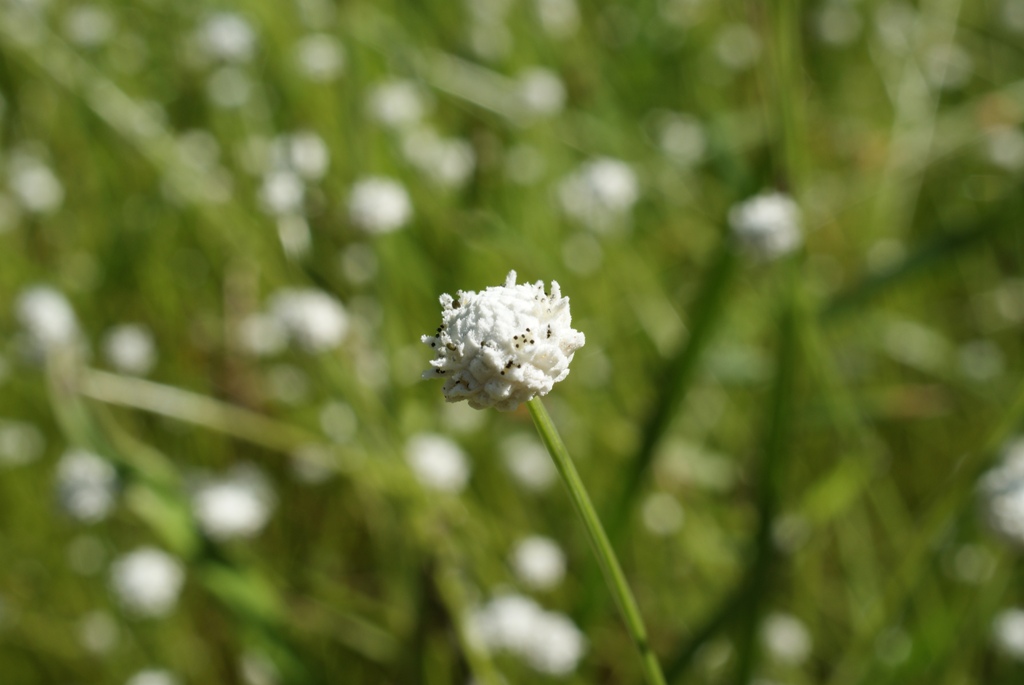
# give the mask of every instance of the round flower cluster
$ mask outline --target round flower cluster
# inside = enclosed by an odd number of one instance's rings
[[[979,487],[983,512],[991,529],[998,535],[1011,544],[1018,547],[1024,547],[1024,438],[1018,437],[1005,447],[1003,456],[999,464],[987,471],[980,480]]]
[[[494,407],[502,411],[510,411],[536,396],[546,394],[569,373],[569,365],[575,352],[586,343],[583,333],[572,329],[568,297],[562,297],[558,283],[552,280],[550,294],[546,294],[543,282],[516,285],[516,271],[510,271],[503,287],[489,287],[480,293],[459,291],[457,300],[446,294],[441,296],[442,322],[434,335],[423,335],[421,341],[436,350],[436,357],[422,378],[445,378],[443,392],[448,402],[467,400],[475,409]]]
[[[762,259],[771,260],[792,252],[799,248],[803,241],[800,210],[795,201],[787,195],[777,192],[768,192],[748,199],[732,207],[728,215],[729,224],[734,234],[747,250]]]

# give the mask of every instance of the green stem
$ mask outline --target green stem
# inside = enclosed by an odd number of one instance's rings
[[[526,403],[540,435],[543,440],[568,491],[573,504],[582,520],[595,554],[605,576],[607,584],[621,611],[628,631],[640,654],[646,681],[651,685],[665,685],[665,680],[657,660],[648,642],[647,633],[635,599],[627,583],[625,576],[579,475],[551,419],[539,397],[535,397]]]

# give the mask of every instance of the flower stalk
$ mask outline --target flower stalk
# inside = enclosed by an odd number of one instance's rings
[[[646,629],[634,597],[606,533],[572,460],[540,397],[533,397],[526,404],[537,429],[568,491],[573,504],[584,525],[589,539],[608,586],[622,614],[627,630],[640,655],[646,682],[650,685],[665,685],[665,680],[656,657],[649,644]]]

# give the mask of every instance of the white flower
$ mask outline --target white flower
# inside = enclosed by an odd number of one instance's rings
[[[466,400],[476,409],[495,407],[502,411],[510,411],[536,396],[548,394],[554,384],[566,378],[574,353],[585,344],[584,334],[571,328],[569,298],[562,298],[558,282],[552,281],[550,295],[545,294],[543,281],[516,286],[516,271],[510,271],[503,286],[489,287],[482,292],[459,291],[457,301],[447,294],[441,295],[442,321],[435,336],[423,335],[420,340],[436,350],[437,356],[430,363],[433,368],[423,373],[423,379],[446,377],[443,393],[448,402]]]
[[[545,447],[540,443],[535,434],[517,433],[503,440],[500,446],[505,466],[516,481],[526,489],[533,492],[541,492],[553,484],[557,476],[557,471]]]
[[[467,458],[461,448],[452,440],[444,436],[432,434],[418,434],[411,437],[406,445],[405,452],[406,459],[418,481],[426,487],[439,491],[456,493],[462,490],[469,478],[470,470]]]
[[[145,669],[137,672],[129,678],[125,685],[177,685],[181,682],[171,673],[163,669]]]
[[[580,15],[575,0],[535,0],[537,14],[544,31],[554,38],[563,39],[572,36],[577,30],[580,23]]]
[[[429,109],[429,101],[423,91],[415,82],[404,80],[392,80],[378,85],[371,91],[368,102],[368,108],[372,117],[381,123],[392,128],[402,128],[418,123]]]
[[[273,315],[264,313],[254,313],[248,315],[239,322],[236,333],[237,343],[245,352],[257,356],[271,356],[282,352],[288,343],[288,331],[283,322]]]
[[[57,463],[56,484],[58,500],[67,513],[77,520],[88,523],[93,523],[104,519],[110,512],[115,504],[117,477],[116,470],[110,462],[90,452],[79,449],[74,449],[65,453]]]
[[[328,351],[338,346],[347,334],[349,327],[349,317],[341,303],[329,294],[315,289],[300,289],[286,288],[278,291],[270,298],[269,309],[273,317],[277,319],[288,332],[293,341],[306,351],[313,353]]]
[[[476,159],[473,148],[467,141],[455,138],[443,138],[431,129],[424,127],[410,132],[403,137],[402,144],[403,153],[410,163],[417,167],[429,180],[443,187],[460,187],[466,182],[475,167]]]
[[[21,421],[0,419],[0,467],[24,465],[36,461],[43,453],[45,446],[45,439],[42,432],[33,424]]]
[[[621,160],[605,157],[600,157],[584,163],[577,171],[563,179],[558,188],[558,197],[563,210],[569,216],[592,230],[606,232],[626,217],[639,197],[639,184],[635,173],[630,166]]]
[[[155,362],[156,355],[155,344],[151,332],[143,326],[136,324],[122,324],[111,329],[105,337],[103,347],[105,356],[110,364],[116,369],[124,373],[142,375],[149,373]]]
[[[251,60],[255,51],[256,35],[248,21],[239,15],[227,12],[222,12],[211,15],[199,29],[197,37],[200,45],[207,55],[213,58],[236,63],[247,62]]]
[[[665,492],[655,492],[646,497],[642,506],[642,518],[645,528],[654,535],[667,536],[674,534],[682,527],[684,519],[684,513],[676,498]]]
[[[78,621],[77,630],[79,642],[85,649],[94,654],[107,654],[116,647],[120,639],[121,634],[118,624],[110,614],[101,610],[95,610],[86,614]]]
[[[342,44],[336,37],[324,33],[308,35],[299,40],[295,47],[295,59],[302,74],[311,81],[322,83],[329,82],[336,79],[344,69],[345,63],[345,52]]]
[[[29,152],[17,151],[8,160],[8,185],[11,192],[25,210],[31,213],[42,214],[49,214],[57,211],[63,203],[65,195],[64,186],[49,166],[39,157]]]
[[[207,481],[199,485],[192,498],[192,507],[200,527],[212,538],[219,540],[253,537],[263,529],[268,521],[274,505],[274,495],[264,476],[252,466],[236,468],[226,477]]]
[[[281,169],[270,172],[266,175],[260,191],[260,199],[262,207],[270,214],[277,216],[288,215],[302,212],[304,203],[305,185],[303,181],[297,174],[289,170]]]
[[[731,229],[738,240],[751,252],[764,259],[773,259],[796,250],[802,243],[799,206],[789,196],[776,192],[759,194],[732,207],[729,212],[728,218]]]
[[[84,48],[92,48],[106,43],[114,33],[116,22],[108,10],[100,6],[89,4],[82,4],[69,8],[63,19],[63,32],[71,43]]]
[[[45,348],[69,344],[77,340],[79,331],[75,313],[66,297],[60,292],[50,286],[33,286],[21,292],[16,301],[16,309],[18,318],[31,337],[33,343]]]
[[[980,491],[982,498],[982,506],[989,525],[993,531],[1009,542],[1020,547],[1024,547],[1024,438],[1018,438],[1006,448],[1001,463],[987,472],[980,481]]]
[[[761,637],[770,654],[781,663],[796,665],[803,663],[810,655],[812,648],[812,643],[810,634],[801,620],[792,615],[781,613],[773,613],[764,618],[761,628]]]
[[[481,642],[487,649],[511,652],[523,659],[535,670],[552,676],[563,676],[572,673],[576,668],[586,649],[586,639],[572,621],[561,613],[546,611],[533,600],[526,596],[511,594],[496,597],[472,613],[468,622],[473,637]]]
[[[366,232],[375,234],[392,232],[402,227],[410,220],[412,213],[412,205],[405,188],[398,182],[386,177],[369,177],[361,180],[354,184],[349,198],[348,207],[349,216],[352,223]]]
[[[519,74],[518,83],[519,97],[531,114],[540,117],[551,116],[560,113],[566,103],[566,89],[560,77],[552,70],[541,67],[533,67]]]
[[[1024,610],[1017,608],[1012,608],[1001,611],[994,619],[992,625],[993,636],[997,646],[1001,651],[1018,661],[1024,661]]]
[[[512,551],[510,561],[515,574],[523,583],[531,588],[540,590],[549,589],[560,583],[565,574],[566,563],[565,554],[556,542],[543,536],[530,536],[521,540]]]
[[[185,573],[181,563],[177,559],[158,549],[151,547],[142,547],[121,557],[112,564],[111,580],[113,592],[126,610],[140,617],[157,617],[165,615],[174,608],[185,578]]]

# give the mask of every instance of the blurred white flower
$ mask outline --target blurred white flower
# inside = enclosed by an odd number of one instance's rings
[[[422,433],[411,436],[405,445],[405,457],[418,481],[426,487],[443,492],[457,493],[463,490],[469,478],[470,470],[468,459],[459,445],[449,438],[435,434]]]
[[[408,194],[403,186],[397,181],[384,177],[367,177],[356,182],[351,189],[348,202],[348,212],[351,223],[368,233],[377,234],[393,232],[404,226],[412,217],[412,205]]]
[[[924,69],[925,75],[933,88],[944,90],[957,90],[967,85],[973,73],[973,60],[965,49],[953,43],[934,45],[927,49],[924,56]]]
[[[108,612],[96,610],[83,615],[77,625],[78,640],[85,649],[94,654],[107,654],[116,647],[120,639],[120,629],[118,624]]]
[[[331,82],[339,77],[344,70],[345,64],[345,52],[342,43],[334,36],[323,33],[306,35],[295,45],[295,60],[301,74],[310,80],[319,83]]]
[[[282,288],[269,297],[268,308],[272,316],[280,322],[294,343],[307,352],[316,353],[328,351],[339,346],[346,336],[350,327],[348,313],[337,299],[325,292],[315,289]]]
[[[707,140],[704,129],[699,120],[691,115],[680,113],[671,113],[660,120],[657,133],[657,143],[662,152],[672,161],[682,168],[687,169],[692,168],[703,160],[707,149]]]
[[[19,466],[33,462],[41,457],[45,446],[45,439],[41,431],[33,424],[21,421],[0,419],[0,466]]]
[[[326,143],[320,135],[310,130],[296,132],[283,138],[282,143],[285,148],[288,166],[307,181],[319,181],[325,176],[330,164],[330,153]]]
[[[783,613],[771,613],[764,618],[761,627],[761,639],[771,656],[782,664],[799,665],[806,661],[811,654],[812,644],[811,636],[803,622],[794,616]]]
[[[287,345],[288,339],[288,330],[283,322],[274,315],[263,313],[253,313],[243,318],[239,323],[236,333],[238,345],[246,352],[255,356],[272,356],[283,351]]]
[[[305,185],[302,179],[293,171],[284,169],[279,169],[270,172],[265,176],[260,191],[260,202],[262,207],[267,213],[279,217],[303,212],[304,207]]]
[[[141,375],[147,375],[152,369],[156,360],[156,348],[152,333],[146,327],[139,324],[121,324],[110,329],[104,338],[103,347],[104,354],[109,364],[122,373]]]
[[[979,482],[982,509],[989,525],[995,533],[1017,547],[1024,547],[1024,438],[1017,437],[1004,448],[1001,461],[983,475]]]
[[[63,33],[72,44],[85,48],[91,48],[99,46],[109,41],[114,32],[116,24],[112,15],[108,9],[97,5],[84,3],[70,7],[63,17]]]
[[[560,546],[552,539],[537,535],[524,538],[517,543],[511,552],[510,561],[513,570],[521,582],[529,588],[537,590],[548,590],[559,584],[564,577],[566,568],[566,557]]]
[[[545,448],[535,436],[522,433],[517,433],[503,440],[500,445],[504,463],[506,468],[517,482],[529,491],[540,492],[550,487],[556,479],[557,472]]]
[[[759,258],[769,260],[785,255],[798,249],[802,243],[801,219],[799,207],[790,196],[777,192],[766,192],[748,199],[734,206],[729,210],[728,219],[734,235],[747,250]]]
[[[994,617],[992,624],[992,632],[994,641],[998,649],[1008,656],[1018,661],[1024,661],[1024,610],[1015,607],[1003,610]]]
[[[533,600],[521,595],[509,594],[496,597],[470,614],[468,622],[472,637],[489,650],[510,652],[522,659],[538,672],[554,676],[566,676],[575,671],[586,650],[586,638],[568,617],[560,613],[546,611]]]
[[[674,496],[667,493],[660,492],[651,494],[645,498],[642,507],[642,520],[646,529],[654,535],[667,536],[674,534],[682,527],[684,519],[684,511]]]
[[[988,160],[994,165],[1010,172],[1024,170],[1024,133],[1019,128],[1008,126],[999,126],[988,129],[985,134],[985,150]]]
[[[325,435],[335,444],[345,444],[351,442],[355,436],[358,429],[358,418],[349,404],[338,401],[332,401],[323,406],[319,414],[320,426]]]
[[[261,532],[267,523],[275,505],[275,497],[269,482],[263,474],[251,464],[236,467],[224,477],[203,480],[197,486],[192,496],[192,508],[198,522],[203,531],[212,538],[220,541],[250,538]]]
[[[570,37],[577,32],[580,22],[580,14],[575,0],[535,0],[535,7],[538,18],[544,31],[553,38],[562,39]]]
[[[831,46],[841,47],[849,45],[857,39],[863,28],[863,19],[855,7],[843,0],[829,0],[818,10],[815,16],[815,26],[818,35],[823,42]]]
[[[116,504],[117,473],[113,465],[107,460],[95,454],[82,449],[71,449],[64,453],[57,464],[55,482],[58,501],[63,509],[72,517],[85,523],[95,523],[107,517]]]
[[[118,558],[111,566],[111,586],[115,596],[127,612],[139,617],[159,617],[170,613],[176,604],[185,579],[185,571],[180,561],[163,551],[153,547],[144,546]]]
[[[371,282],[378,272],[378,262],[376,254],[372,246],[362,243],[352,243],[345,248],[338,259],[341,272],[349,282],[358,285],[363,285]]]
[[[446,401],[453,402],[465,400],[476,409],[494,407],[502,411],[511,411],[534,396],[549,394],[554,384],[566,378],[575,352],[586,343],[584,335],[572,328],[568,297],[562,297],[558,283],[552,280],[550,294],[546,294],[543,282],[516,285],[516,271],[510,271],[503,286],[491,287],[479,292],[459,291],[457,301],[447,294],[441,295],[442,321],[435,335],[423,335],[421,341],[435,350],[437,356],[430,362],[431,368],[423,373],[423,379],[445,378],[443,390]]]
[[[76,343],[79,339],[79,328],[75,313],[70,303],[62,293],[50,286],[40,285],[30,287],[21,291],[16,299],[15,308],[18,318],[31,340],[33,344],[45,349]]]
[[[368,108],[372,118],[391,128],[404,128],[412,126],[420,122],[430,108],[430,101],[421,87],[413,81],[403,80],[391,80],[377,85],[371,90],[368,100]]]
[[[38,214],[50,214],[56,212],[64,202],[65,191],[61,182],[49,166],[39,157],[29,151],[14,151],[7,161],[8,186],[12,194],[27,212]]]
[[[242,654],[239,660],[239,670],[246,685],[277,685],[280,681],[280,674],[274,662],[266,655],[260,652],[250,650]]]
[[[574,172],[562,180],[558,187],[558,197],[563,211],[573,219],[594,231],[605,232],[622,223],[639,197],[639,184],[635,173],[631,167],[623,161],[606,157],[599,157],[584,163]]]
[[[469,178],[475,166],[475,154],[473,148],[467,141],[454,138],[442,138],[429,128],[418,128],[404,135],[402,142],[402,151],[408,161],[419,169],[427,179],[441,186],[455,188],[462,186]]]
[[[1003,0],[1000,14],[1000,18],[1003,25],[1010,30],[1017,33],[1024,33],[1024,4],[1019,0]]]
[[[518,79],[519,96],[526,109],[533,115],[539,117],[548,117],[560,113],[565,105],[567,95],[565,85],[557,73],[549,69],[541,67],[534,67],[525,70],[519,74]]]
[[[139,671],[134,674],[126,681],[125,685],[179,685],[181,681],[169,671],[162,669],[150,668]]]
[[[206,85],[207,95],[212,103],[218,107],[225,109],[230,109],[242,107],[249,102],[252,93],[253,85],[250,76],[243,70],[237,67],[226,66],[218,69],[209,76]]]
[[[210,15],[197,30],[197,42],[208,57],[234,63],[247,63],[255,56],[256,34],[250,23],[237,13],[220,12]]]
[[[743,23],[735,23],[724,26],[718,33],[715,43],[715,52],[721,64],[734,71],[743,71],[753,66],[761,56],[762,48],[761,39],[750,25]]]

